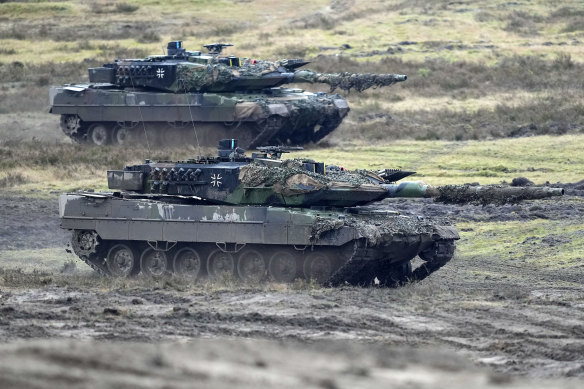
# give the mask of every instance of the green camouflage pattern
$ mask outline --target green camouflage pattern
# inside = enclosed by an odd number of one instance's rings
[[[186,63],[178,65],[176,82],[167,88],[174,92],[194,92],[209,91],[213,92],[232,91],[244,85],[248,88],[256,82],[265,87],[264,80],[273,80],[274,86],[289,83],[316,83],[329,84],[331,93],[338,88],[348,91],[354,89],[360,92],[373,87],[383,87],[392,85],[398,82],[406,81],[407,77],[403,75],[389,74],[361,74],[348,72],[327,74],[304,70],[297,71],[291,74],[283,74],[281,78],[273,77],[273,73],[277,73],[281,67],[278,62],[274,63],[263,61],[255,64],[245,63],[240,67],[236,68],[219,64],[210,64],[206,65]]]

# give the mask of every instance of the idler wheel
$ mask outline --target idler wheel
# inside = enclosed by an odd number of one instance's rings
[[[432,246],[422,251],[418,254],[422,260],[432,263],[439,263],[443,264],[449,261],[453,257],[455,249],[455,244],[453,240],[439,240],[434,242]]]
[[[289,282],[293,281],[296,277],[297,271],[297,263],[296,258],[293,253],[285,250],[277,250],[271,257],[269,263],[269,274],[275,281],[280,282]]]
[[[235,261],[233,255],[229,253],[217,249],[210,253],[207,260],[207,270],[210,277],[219,278],[222,276],[231,275],[234,273],[235,267]]]
[[[115,244],[109,251],[107,255],[107,267],[111,275],[115,277],[128,277],[137,273],[138,268],[137,258],[133,249],[129,246],[125,244]]]
[[[92,144],[96,146],[104,146],[110,144],[111,133],[110,129],[104,124],[95,124],[90,127],[88,133],[88,141]]]
[[[329,254],[325,252],[321,251],[315,251],[307,255],[304,264],[304,275],[307,280],[311,280],[313,279],[319,283],[322,283],[329,279],[332,274],[333,270],[333,261]]]
[[[197,251],[189,247],[185,247],[179,250],[178,250],[174,257],[173,263],[173,267],[174,273],[180,276],[186,277],[190,278],[194,280],[199,276],[201,268],[201,260],[200,256]]]
[[[244,249],[239,256],[238,260],[237,269],[238,276],[244,281],[259,282],[265,277],[266,270],[266,266],[264,258],[262,254],[255,250],[249,249]]]
[[[168,267],[168,261],[166,253],[162,251],[157,251],[148,246],[143,252],[140,259],[140,266],[142,273],[148,276],[155,277],[160,277],[167,273]]]

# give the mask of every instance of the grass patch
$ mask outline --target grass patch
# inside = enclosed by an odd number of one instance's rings
[[[185,160],[199,153],[193,148],[161,149],[150,153],[143,145],[129,149],[118,147],[108,147],[102,148],[86,147],[74,144],[54,144],[35,141],[31,142],[9,141],[0,143],[0,182],[12,190],[72,191],[90,189],[107,190],[106,170],[121,169],[128,164],[142,163],[146,157],[155,160]],[[214,153],[209,149],[204,150],[210,154]]]
[[[583,134],[558,137],[547,136],[511,139],[502,139],[476,142],[470,141],[458,142],[401,140],[388,144],[373,144],[369,142],[356,142],[329,149],[317,149],[293,154],[296,156],[303,156],[352,169],[358,168],[377,169],[388,167],[419,171],[412,179],[421,179],[433,185],[458,184],[477,181],[483,184],[499,183],[503,181],[511,182],[514,177],[525,176],[539,184],[549,182],[577,182],[583,179],[580,168],[584,165],[584,159],[579,151],[580,140],[584,138]]]
[[[459,184],[478,181],[483,184],[510,182],[515,177],[524,176],[538,184],[549,182],[577,182],[583,179],[581,169],[584,164],[584,157],[580,151],[580,146],[584,140],[584,135],[568,135],[560,137],[540,136],[512,139],[503,139],[475,142],[401,140],[374,145],[369,142],[352,142],[335,147],[310,149],[292,154],[291,158],[309,158],[353,169],[366,169],[399,168],[420,172],[411,179],[421,179],[432,185]],[[106,169],[120,169],[127,165],[141,163],[146,157],[155,160],[185,160],[199,154],[193,147],[181,148],[168,148],[150,153],[143,147],[128,149],[118,147],[88,148],[72,144],[52,144],[40,142],[0,142],[0,179],[4,179],[5,187],[13,191],[67,191],[89,189],[103,190],[107,188]],[[216,150],[209,148],[202,152],[212,156]]]
[[[28,182],[28,179],[22,173],[18,172],[8,172],[4,177],[0,178],[0,188],[7,188],[22,185]]]
[[[516,221],[512,222],[480,223],[457,223],[457,227],[460,229],[462,238],[458,248],[467,258],[480,260],[481,257],[495,258],[501,261],[539,268],[556,269],[582,266],[584,246],[584,223],[577,221],[553,220],[545,220],[539,219],[527,222]]]
[[[89,267],[76,258],[76,255],[65,252],[65,247],[52,247],[54,248],[38,249],[10,250],[0,250],[0,269],[7,270],[12,270],[21,273],[30,273],[34,272],[41,273],[59,272],[63,269],[65,264],[69,262],[74,261],[78,270],[83,272],[92,271]]]
[[[49,2],[6,2],[4,3],[0,3],[0,14],[15,17],[37,18],[62,16],[71,13],[71,5],[64,2],[53,3]]]
[[[74,262],[65,262],[57,264],[51,268],[39,268],[6,266],[0,250],[0,287],[15,288],[42,288],[50,285],[62,287],[89,288],[100,292],[117,291],[157,290],[162,291],[176,291],[186,293],[211,294],[226,292],[268,292],[291,293],[303,292],[320,294],[329,293],[329,289],[315,283],[298,280],[290,284],[267,282],[250,283],[237,280],[233,277],[215,280],[207,279],[200,279],[195,283],[186,278],[169,276],[155,279],[150,277],[140,276],[132,278],[114,278],[102,276],[94,272],[79,260],[75,258]],[[21,255],[27,255],[24,249]]]

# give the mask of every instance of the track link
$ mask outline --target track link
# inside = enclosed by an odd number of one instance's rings
[[[385,259],[377,257],[373,257],[373,253],[365,247],[360,247],[356,244],[350,258],[323,284],[334,286],[339,286],[345,284],[364,286],[369,285],[373,283],[372,277],[379,277],[381,282],[390,275],[391,272],[401,269],[402,266],[413,258],[411,258],[388,265]],[[408,280],[415,281],[420,281],[426,278],[449,262],[453,256],[455,248],[454,240],[450,239],[442,239],[434,242],[432,247],[420,253],[420,257],[426,262],[416,268],[412,273],[407,275]]]

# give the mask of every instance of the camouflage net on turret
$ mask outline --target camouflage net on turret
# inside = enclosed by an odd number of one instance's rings
[[[177,81],[179,90],[187,92],[191,91],[193,92],[200,91],[211,85],[225,85],[233,79],[233,74],[227,67],[220,65],[196,65],[190,66],[182,65],[177,68]]]
[[[197,92],[212,87],[216,88],[227,84],[238,77],[260,77],[265,74],[277,71],[279,64],[265,61],[259,61],[255,64],[245,63],[238,67],[231,67],[221,64],[210,64],[206,65],[198,64],[183,64],[178,66],[177,71],[177,80],[180,91],[190,92]]]
[[[207,89],[217,89],[238,78],[261,79],[265,74],[274,73],[289,74],[287,70],[283,68],[279,62],[259,61],[254,63],[244,62],[239,68],[217,63],[203,64],[180,64],[177,68],[177,80],[178,90],[186,92],[197,92]],[[330,93],[338,88],[348,91],[354,89],[360,92],[373,87],[384,87],[405,80],[404,76],[393,74],[365,74],[345,72],[339,73],[319,73],[307,70],[294,71],[294,76],[289,79],[284,78],[283,83],[297,82],[302,83],[322,83],[330,85]]]
[[[333,186],[344,185],[355,187],[372,183],[365,176],[358,173],[346,172],[330,172],[325,175],[310,172],[303,168],[302,164],[302,160],[284,160],[280,166],[266,166],[256,162],[250,164],[241,168],[239,178],[245,187],[274,187],[274,191],[278,193],[283,193],[293,191],[313,191]]]

